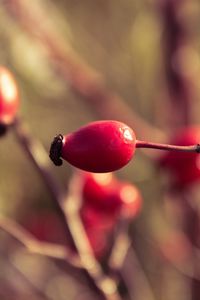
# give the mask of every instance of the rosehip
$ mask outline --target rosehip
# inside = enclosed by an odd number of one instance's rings
[[[82,192],[83,204],[87,206],[92,207],[100,211],[104,211],[105,213],[111,212],[113,215],[116,210],[119,210],[120,204],[119,197],[116,197],[116,190],[118,190],[118,182],[112,173],[86,173],[86,172],[82,174],[83,186]]]
[[[5,126],[9,125],[13,122],[17,112],[19,105],[19,96],[18,89],[13,76],[12,75],[5,67],[0,67],[0,124],[2,128]]]
[[[163,155],[159,161],[159,165],[164,168],[165,168],[170,172],[173,179],[176,184],[181,187],[188,186],[196,181],[200,180],[200,158],[199,154],[195,153],[183,152],[168,152]],[[200,143],[200,127],[196,126],[192,126],[183,128],[177,133],[175,135],[172,139],[172,143],[177,145],[186,146]]]
[[[91,123],[70,134],[63,136],[59,135],[55,138],[51,146],[50,153],[50,157],[56,165],[61,165],[62,163],[61,157],[77,168],[96,173],[102,173],[109,172],[120,169],[130,161],[135,151],[136,143],[136,138],[132,129],[123,123],[116,121],[108,120],[110,121],[99,121]]]
[[[106,215],[110,215],[113,218],[120,215],[125,218],[131,218],[135,217],[138,213],[141,207],[142,203],[142,198],[138,189],[134,185],[127,182],[120,181],[115,178],[112,173],[101,174],[83,173],[83,187],[82,191],[83,205],[95,209],[100,212],[104,212]]]
[[[136,216],[141,207],[142,199],[138,189],[133,185],[129,183],[117,180],[112,173],[100,174],[81,172],[80,175],[82,178],[82,204],[80,214],[93,250],[96,256],[99,257],[103,255],[109,247],[109,241],[118,219],[121,217],[130,220]]]
[[[97,258],[99,258],[103,256],[106,252],[109,247],[109,238],[113,231],[116,221],[116,219],[102,211],[96,210],[92,207],[87,206],[83,205],[80,212],[83,223],[89,240],[94,253]]]

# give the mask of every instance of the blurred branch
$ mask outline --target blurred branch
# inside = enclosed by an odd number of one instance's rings
[[[189,278],[197,280],[200,280],[200,250],[191,241],[186,233],[182,230],[181,230],[177,224],[177,218],[175,205],[180,205],[183,210],[182,214],[186,213],[187,214],[189,213],[189,209],[184,205],[185,207],[182,206],[184,200],[179,195],[171,193],[169,194],[165,194],[164,201],[171,205],[171,207],[168,212],[170,220],[166,221],[166,215],[164,216],[161,211],[158,207],[154,207],[152,213],[150,217],[152,226],[151,230],[152,234],[148,240],[153,248],[157,248],[163,260],[167,261],[169,263],[178,271]],[[194,221],[190,218],[184,217],[185,220]],[[178,221],[184,216],[180,217],[180,211]],[[167,212],[165,209],[165,215]],[[180,197],[179,199],[175,197]]]
[[[58,259],[62,259],[72,266],[80,268],[81,266],[80,262],[78,258],[74,253],[65,246],[55,244],[46,242],[42,242],[37,239],[30,233],[24,228],[16,222],[8,218],[1,216],[0,217],[0,228],[4,230],[6,232],[23,245],[26,249],[32,253],[43,255],[54,258]]]
[[[131,246],[131,242],[128,236],[128,225],[127,221],[121,219],[117,225],[117,227],[114,239],[114,243],[109,257],[108,264],[111,270],[117,273],[120,271],[123,266],[123,264],[130,246]]]
[[[197,53],[194,48],[191,33],[191,28],[189,29],[191,18],[190,14],[191,12],[187,5],[194,5],[193,1],[161,0],[163,1],[158,0],[159,11],[163,25],[163,53],[164,69],[166,81],[166,87],[167,99],[169,102],[169,113],[167,114],[168,120],[168,125],[175,127],[189,124],[192,119],[192,100],[194,100],[195,92],[195,86],[197,86],[197,79],[199,76],[199,58]],[[167,103],[163,106],[166,108],[168,106]]]
[[[128,225],[129,225],[127,220],[121,220],[118,225],[115,238],[114,244],[108,262],[110,269],[121,282],[122,280],[128,290],[128,292],[131,296],[132,286],[133,285],[132,280],[135,276],[137,274],[137,278],[136,283],[134,283],[135,288],[132,294],[136,294],[136,290],[138,289],[137,282],[139,282],[142,287],[143,291],[142,295],[144,295],[148,300],[155,299],[152,288],[145,273],[142,266],[139,261],[135,252],[132,245],[132,242],[128,234]],[[127,269],[125,262],[128,255],[131,259],[127,263],[137,268],[137,273],[132,272]],[[142,296],[138,298],[143,300]],[[131,273],[133,273],[132,275],[131,277]]]
[[[58,181],[51,170],[51,162],[49,158],[48,153],[44,148],[42,144],[36,139],[32,137],[27,125],[23,122],[21,118],[17,117],[13,125],[13,129],[18,142],[28,156],[37,169],[52,196],[59,199],[59,202],[62,197],[63,193],[63,189],[60,185]]]
[[[77,197],[78,187],[81,188],[81,183],[75,182],[76,176],[71,180],[68,193],[66,198],[64,192],[57,183],[56,177],[55,180],[49,166],[49,159],[47,154],[42,145],[36,140],[32,138],[22,121],[18,117],[13,126],[16,136],[21,145],[36,167],[43,180],[51,193],[54,201],[67,231],[69,232],[78,253],[83,269],[89,274],[91,279],[107,300],[117,300],[121,299],[117,291],[116,283],[110,278],[104,275],[100,265],[95,258],[79,216],[79,212],[76,206],[77,201],[73,197]],[[22,239],[24,236],[17,232]],[[76,190],[74,194],[74,186]]]
[[[110,277],[105,274],[102,269],[100,263],[96,259],[89,241],[87,235],[80,217],[79,209],[80,207],[80,195],[82,184],[80,177],[76,172],[70,182],[69,187],[68,193],[65,200],[63,204],[63,208],[65,212],[68,222],[68,224],[81,260],[83,266],[88,273],[94,280],[96,285],[101,292],[107,300],[120,300],[121,296],[118,294],[116,281]]]
[[[64,194],[64,190],[60,185],[57,179],[54,175],[51,169],[51,163],[47,152],[41,143],[36,139],[32,137],[25,123],[18,117],[15,121],[13,125],[13,129],[17,140],[30,160],[34,165],[38,173],[41,177],[48,190],[52,196],[53,203],[61,219],[65,231],[69,236],[69,232],[66,220],[66,217],[63,211],[61,203]]]
[[[32,292],[34,296],[35,295],[36,295],[40,297],[39,299],[41,298],[45,300],[52,300],[52,298],[50,297],[45,293],[43,288],[33,283],[32,280],[25,275],[11,260],[11,259],[7,260],[11,267],[17,275],[19,277],[23,280],[23,281],[28,287]]]
[[[38,6],[34,3],[34,7],[30,1],[18,0],[10,0],[8,1],[3,1],[2,4],[6,8],[8,13],[22,26],[27,33],[37,39],[47,51],[47,54],[57,72],[66,82],[70,84],[74,91],[89,103],[101,118],[108,119],[113,118],[124,122],[133,127],[137,134],[143,139],[149,139],[162,141],[166,141],[166,136],[162,131],[148,123],[132,110],[130,109],[122,98],[114,92],[109,90],[101,74],[94,70],[82,60],[72,48],[65,40],[64,37],[60,36],[55,30],[55,25],[50,24],[49,17],[42,7],[42,5]]]
[[[144,269],[139,259],[137,254],[134,249],[133,244],[129,249],[128,255],[129,259],[127,260],[127,264],[123,267],[121,272],[124,279],[130,291],[132,291],[133,289],[134,299],[143,299],[154,300],[157,298],[154,294],[153,287],[152,287]],[[132,278],[134,278],[134,285],[131,279]]]

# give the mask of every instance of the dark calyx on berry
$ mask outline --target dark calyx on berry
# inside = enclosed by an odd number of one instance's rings
[[[61,166],[63,162],[61,158],[59,157],[61,157],[61,153],[63,141],[63,137],[60,133],[59,135],[55,136],[51,145],[50,150],[49,156],[50,158],[56,166]]]
[[[2,136],[6,134],[8,127],[8,126],[3,123],[0,123],[0,136]]]
[[[197,144],[196,152],[199,153],[200,153],[200,144]]]

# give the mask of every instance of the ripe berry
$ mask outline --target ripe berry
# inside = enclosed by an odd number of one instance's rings
[[[159,161],[159,165],[163,168],[165,168],[171,173],[171,177],[175,184],[183,188],[188,186],[200,180],[200,158],[199,154],[195,153],[183,152],[168,152],[163,155]],[[186,146],[195,144],[199,144],[200,140],[200,127],[196,126],[187,127],[183,128],[177,133],[173,136],[171,143],[178,145]]]
[[[110,237],[112,234],[116,223],[116,219],[114,216],[110,215],[107,214],[103,211],[98,210],[91,206],[82,204],[83,205],[80,211],[81,218],[83,222],[87,235],[94,253],[97,258],[102,258],[100,257],[104,256],[108,249],[110,244]]]
[[[56,165],[61,165],[62,163],[61,157],[76,167],[91,172],[104,173],[120,169],[130,161],[135,151],[136,143],[136,138],[132,129],[123,123],[116,121],[98,121],[89,124],[70,134],[64,136],[58,135],[54,140],[51,146],[50,153],[50,157]]]
[[[19,105],[19,95],[17,86],[13,76],[12,75],[5,67],[0,66],[0,127],[2,130],[4,129],[14,121]]]
[[[105,254],[110,245],[110,240],[117,222],[120,217],[130,220],[134,218],[138,213],[141,207],[142,199],[138,189],[133,185],[126,182],[120,181],[111,173],[98,174],[96,173],[80,172],[82,189],[81,198],[82,196],[82,204],[80,214],[93,250],[96,256],[99,258]]]
[[[134,185],[127,182],[120,181],[115,178],[112,173],[101,174],[83,173],[83,187],[82,192],[83,206],[88,207],[108,215],[113,218],[121,216],[129,219],[135,217],[138,213],[141,207],[142,203],[142,198],[138,189]]]
[[[119,197],[116,197],[116,190],[118,190],[118,182],[112,173],[94,173],[82,172],[83,187],[82,191],[83,205],[86,206],[91,207],[97,210],[102,211],[113,214],[118,210],[119,210],[120,204]]]

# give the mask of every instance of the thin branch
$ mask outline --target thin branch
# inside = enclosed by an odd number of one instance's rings
[[[101,292],[105,299],[110,300],[121,300],[120,296],[118,295],[116,283],[110,278],[104,275],[100,265],[95,258],[79,216],[78,210],[76,206],[76,199],[73,199],[77,192],[74,195],[74,185],[77,191],[82,185],[72,180],[70,186],[70,193],[66,198],[63,191],[57,183],[57,181],[52,174],[49,163],[49,158],[43,146],[36,140],[32,138],[22,121],[18,117],[13,126],[17,139],[35,166],[52,195],[55,204],[66,228],[70,234],[73,242],[74,243],[83,268],[87,272],[94,283]]]
[[[80,257],[83,266],[94,280],[96,285],[107,300],[120,300],[121,298],[117,290],[117,284],[115,280],[108,276],[104,273],[100,264],[96,259],[89,241],[87,235],[80,217],[79,208],[80,210],[80,195],[82,184],[79,174],[75,174],[70,183],[68,193],[66,198],[63,204],[63,208],[65,212],[68,222],[68,224]]]
[[[129,249],[128,254],[129,258],[128,262],[121,271],[123,277],[130,291],[134,289],[133,293],[135,294],[134,300],[135,298],[142,299],[155,300],[156,298],[152,287],[144,269],[137,255],[132,245]],[[133,270],[134,268],[135,272]],[[131,279],[134,278],[133,280]],[[134,280],[134,285],[133,283]]]
[[[24,150],[27,155],[34,164],[42,178],[52,196],[56,198],[60,201],[64,192],[56,177],[54,176],[52,171],[51,170],[51,163],[49,159],[49,157],[46,150],[45,150],[43,145],[36,139],[32,137],[30,133],[27,125],[22,120],[19,116],[17,119],[16,117],[14,124],[13,123],[13,128],[16,138],[20,145]]]
[[[189,124],[191,122],[192,114],[192,101],[195,97],[195,86],[197,86],[196,78],[199,76],[199,69],[195,60],[194,57],[199,57],[195,50],[193,44],[190,25],[188,21],[191,17],[187,18],[188,10],[184,7],[187,6],[187,1],[167,0],[162,1],[158,0],[157,4],[163,25],[163,35],[162,39],[164,68],[166,83],[167,100],[169,100],[170,108],[168,115],[168,126],[171,126],[175,127]],[[166,107],[166,104],[162,106]]]
[[[33,294],[37,295],[43,299],[46,300],[52,300],[52,298],[48,296],[45,292],[43,288],[38,285],[34,284],[31,279],[26,276],[11,260],[12,259],[8,259],[8,264],[9,262],[10,266],[14,271],[28,287],[32,292]]]
[[[128,224],[127,220],[121,220],[117,232],[115,242],[113,246],[111,254],[109,258],[109,266],[112,272],[119,276],[117,276],[119,280],[121,279],[125,285],[130,296],[133,288],[132,280],[135,276],[135,274],[127,269],[125,262],[127,257],[130,257],[128,264],[137,268],[137,278],[144,290],[146,299],[154,299],[153,291],[148,279],[138,258],[133,248],[131,239],[128,234]]]
[[[37,171],[47,188],[52,197],[53,203],[59,215],[62,222],[63,227],[66,233],[66,234],[70,235],[69,230],[66,221],[66,217],[63,211],[61,204],[63,197],[65,193],[63,189],[54,175],[51,169],[51,163],[47,152],[41,143],[36,139],[32,137],[26,125],[19,116],[15,121],[13,125],[13,129],[17,140],[20,145],[28,157],[35,167]]]
[[[124,261],[125,261],[130,245],[131,247],[131,242],[128,236],[128,225],[127,221],[123,220],[120,220],[116,230],[114,241],[110,255],[108,260],[108,264],[112,272],[118,272],[122,269]]]
[[[18,223],[6,217],[0,216],[0,228],[2,229],[19,242],[29,251],[32,253],[43,255],[54,258],[58,259],[62,259],[72,266],[80,268],[81,266],[80,262],[77,256],[70,250],[65,246],[51,243],[45,242],[40,241],[37,239],[30,233]]]

